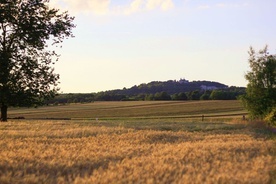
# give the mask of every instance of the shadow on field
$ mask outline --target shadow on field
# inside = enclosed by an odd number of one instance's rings
[[[83,177],[88,176],[92,174],[94,170],[102,169],[106,169],[110,162],[116,162],[121,161],[124,157],[107,157],[95,162],[96,161],[91,161],[85,160],[75,161],[71,166],[59,164],[56,162],[51,164],[47,164],[34,159],[34,160],[23,161],[25,163],[13,165],[11,164],[0,165],[0,172],[2,176],[7,176],[7,178],[3,177],[0,177],[0,184],[19,183],[70,183],[77,177]]]

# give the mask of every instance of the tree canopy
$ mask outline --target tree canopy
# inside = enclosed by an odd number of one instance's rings
[[[273,110],[276,106],[276,56],[269,54],[267,45],[263,49],[258,52],[256,52],[251,46],[249,52],[249,65],[251,70],[246,73],[245,77],[248,82],[246,93],[242,98],[243,102],[245,106],[248,110],[253,118],[263,118]]]
[[[50,49],[60,45],[65,38],[72,37],[72,29],[76,26],[72,23],[75,17],[70,17],[67,12],[60,13],[58,9],[50,8],[48,0],[2,0],[0,4],[0,93],[1,115],[1,121],[7,121],[7,106],[30,106],[35,104],[39,104],[44,100],[54,96],[58,90],[57,86],[59,77],[54,71],[53,65],[58,60],[59,56],[55,51]]]

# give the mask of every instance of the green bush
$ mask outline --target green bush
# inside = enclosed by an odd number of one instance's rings
[[[268,124],[270,126],[276,126],[276,107],[274,107],[270,113],[266,115],[265,120]]]

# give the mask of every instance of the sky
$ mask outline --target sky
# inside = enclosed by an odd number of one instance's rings
[[[73,31],[74,37],[64,41],[61,48],[56,51],[61,55],[60,59],[55,65],[55,72],[60,74],[60,92],[67,93],[87,93],[126,88],[153,81],[161,81],[185,79],[192,81],[202,80],[215,81],[231,86],[246,86],[247,82],[244,78],[245,73],[250,70],[248,63],[248,52],[250,45],[258,51],[268,44],[269,52],[276,54],[276,26],[275,22],[276,12],[276,0],[270,0],[137,0],[50,0],[51,6],[58,8],[62,11],[68,11],[70,15],[75,16],[74,23],[76,27]]]

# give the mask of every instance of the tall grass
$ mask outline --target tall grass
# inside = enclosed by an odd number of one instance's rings
[[[275,159],[275,139],[268,138],[266,134],[256,133],[253,129],[243,125],[220,123],[198,124],[196,130],[191,127],[192,123],[170,122],[161,122],[161,126],[157,127],[157,121],[137,121],[133,122],[96,122],[90,121],[80,122],[69,121],[65,122],[59,121],[18,121],[0,124],[0,183],[269,183],[275,181],[276,164]],[[164,129],[161,127],[173,127],[172,124],[179,128],[172,129]]]

